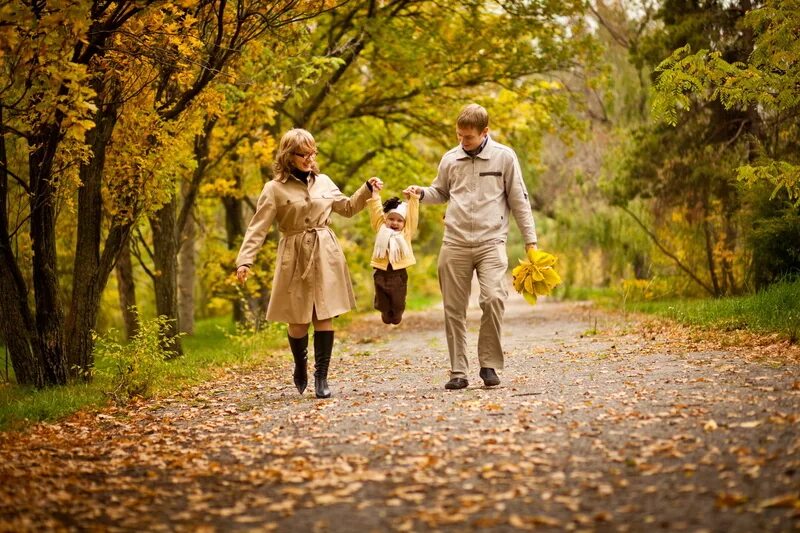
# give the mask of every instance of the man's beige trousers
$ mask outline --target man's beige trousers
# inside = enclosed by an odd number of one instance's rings
[[[501,341],[502,323],[507,295],[506,278],[508,263],[505,242],[491,242],[475,246],[462,246],[444,242],[441,248],[438,261],[438,275],[444,306],[445,328],[451,366],[451,378],[457,377],[466,378],[469,367],[466,342],[466,318],[470,295],[473,272],[477,272],[480,291],[479,302],[482,312],[477,349],[479,366],[502,370],[504,363]]]

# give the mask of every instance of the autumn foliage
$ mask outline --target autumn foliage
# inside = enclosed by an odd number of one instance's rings
[[[170,358],[182,354],[181,333],[192,334],[195,319],[228,314],[233,320],[259,323],[269,299],[276,239],[268,239],[247,289],[235,285],[230,267],[259,190],[268,178],[276,139],[290,127],[307,127],[319,141],[320,163],[346,194],[372,175],[380,175],[391,191],[432,180],[439,156],[454,144],[452,119],[465,102],[478,101],[490,109],[492,135],[516,148],[546,246],[561,258],[559,296],[582,284],[626,293],[626,287],[657,287],[645,293],[671,297],[743,294],[798,272],[796,169],[796,14],[791,3],[776,0],[759,7],[724,10],[713,4],[682,11],[675,2],[626,11],[619,3],[395,0],[290,0],[55,2],[11,0],[0,4],[0,333],[18,382],[41,387],[91,378],[95,361],[94,332],[125,324],[127,338],[135,338],[137,323],[132,307],[162,318],[162,348]],[[435,256],[441,236],[441,208],[433,206],[422,214],[418,239],[420,276],[411,289],[435,296]],[[368,226],[357,218],[338,227],[362,305],[369,305]],[[654,93],[649,92],[648,72],[656,72]],[[674,126],[666,127],[651,119],[663,117]]]

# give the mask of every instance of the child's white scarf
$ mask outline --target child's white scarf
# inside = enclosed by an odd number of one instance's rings
[[[389,262],[394,265],[402,258],[409,256],[411,252],[409,246],[402,233],[391,229],[386,225],[382,225],[378,231],[373,252],[373,258],[378,259],[382,259],[388,256]]]

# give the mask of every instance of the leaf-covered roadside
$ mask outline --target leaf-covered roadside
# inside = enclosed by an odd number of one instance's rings
[[[337,345],[340,356],[331,369],[335,398],[324,402],[298,396],[291,385],[290,360],[252,373],[231,373],[226,379],[165,400],[96,414],[1,436],[0,529],[138,529],[205,530],[258,529],[398,530],[495,528],[500,530],[543,529],[764,531],[797,528],[800,515],[800,434],[800,373],[797,347],[738,341],[733,349],[684,328],[651,321],[625,320],[574,304],[543,303],[533,309],[517,296],[510,302],[506,325],[507,365],[500,388],[484,389],[475,375],[467,391],[444,392],[446,350],[438,310],[412,314],[391,334],[373,318],[353,324]],[[477,332],[477,309],[470,310],[470,344]]]

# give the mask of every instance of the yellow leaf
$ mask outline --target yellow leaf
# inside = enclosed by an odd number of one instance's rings
[[[515,280],[514,281],[514,289],[518,292],[520,293],[524,291],[524,282],[523,278],[519,278]]]
[[[551,289],[558,285],[562,283],[562,281],[559,275],[551,268],[543,270],[544,280],[547,285]]]
[[[523,529],[530,528],[522,519],[519,515],[515,514],[511,514],[508,519],[509,525],[516,528]]]
[[[792,494],[790,493],[763,500],[758,504],[760,508],[767,508],[782,507],[791,508],[793,507],[800,508],[800,499],[797,494]]]
[[[548,285],[543,281],[535,281],[533,284],[534,293],[540,296],[549,295],[551,291]]]
[[[534,293],[533,281],[530,277],[526,277],[524,280],[524,288],[527,293]]]

